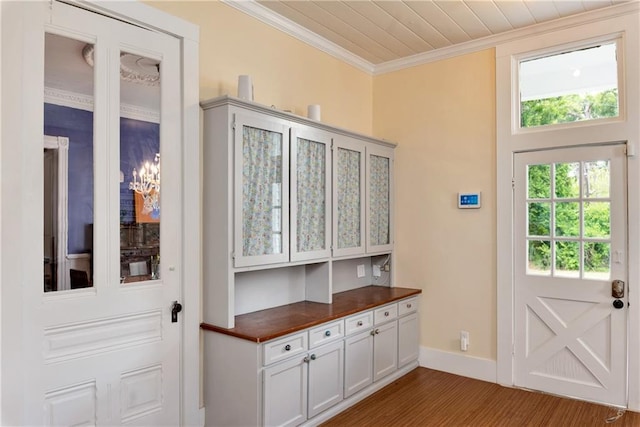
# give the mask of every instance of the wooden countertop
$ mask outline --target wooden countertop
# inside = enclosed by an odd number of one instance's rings
[[[200,324],[202,329],[229,335],[259,343],[282,336],[336,319],[422,293],[420,289],[374,286],[365,287],[334,294],[332,303],[328,304],[305,301],[236,316],[234,329],[227,329],[205,323]]]

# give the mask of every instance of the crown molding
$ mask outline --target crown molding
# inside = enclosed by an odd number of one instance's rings
[[[503,43],[514,41],[552,31],[557,31],[591,23],[593,22],[639,12],[640,10],[640,2],[636,0],[612,6],[537,24],[524,28],[513,30],[495,35],[424,53],[379,64],[374,67],[373,75],[379,75],[458,56],[486,49],[493,48]]]
[[[554,31],[570,28],[599,20],[608,19],[640,11],[640,1],[635,0],[558,19],[502,33],[463,43],[378,64],[371,63],[307,29],[259,4],[254,0],[222,0],[220,1],[259,20],[264,23],[282,31],[297,39],[361,70],[375,76],[474,52],[495,47],[499,44],[537,35],[545,32]]]
[[[93,96],[87,95],[55,88],[45,87],[44,94],[44,99],[45,103],[57,105],[92,112],[94,108]],[[158,112],[129,104],[121,104],[120,111],[121,117],[153,123],[160,123],[160,116]]]
[[[374,73],[375,65],[309,30],[261,5],[254,0],[220,0],[221,2],[285,33],[295,38],[371,75]]]

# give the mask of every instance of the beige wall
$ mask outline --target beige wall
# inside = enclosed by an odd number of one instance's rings
[[[467,355],[496,360],[496,305],[495,108],[495,69],[494,50],[492,49],[374,77],[373,129],[376,136],[399,142],[395,163],[396,179],[396,284],[400,286],[419,287],[423,289],[421,312],[421,345],[445,351],[459,352],[459,330],[470,331],[470,346]],[[462,210],[457,208],[456,196],[459,191],[482,191],[482,209]]]
[[[306,116],[308,104],[320,104],[322,109],[322,121],[329,124],[368,134],[372,133],[372,77],[365,73],[218,1],[146,1],[152,6],[196,24],[200,26],[200,96],[202,100],[226,94],[237,96],[237,75],[247,74],[251,76],[254,84],[254,101],[267,105],[273,105],[282,110],[289,110],[295,114]]]
[[[191,2],[151,2],[151,5],[200,26],[200,96],[202,100],[220,95],[237,93],[237,75],[250,74],[254,83],[255,101],[306,116],[307,104],[322,104],[322,122],[399,142],[396,154],[396,276],[398,286],[422,287],[423,291],[421,326],[421,345],[445,351],[459,351],[459,330],[469,330],[471,343],[468,355],[496,359],[495,150],[495,83],[494,50],[489,50],[375,77],[371,76],[217,1]],[[476,190],[483,191],[483,207],[479,210],[457,210],[456,192]]]

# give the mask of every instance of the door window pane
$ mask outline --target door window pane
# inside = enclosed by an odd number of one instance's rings
[[[578,198],[580,195],[580,163],[557,163],[554,165],[555,185],[555,196],[558,198]]]
[[[244,256],[254,256],[274,254],[279,254],[283,253],[282,230],[282,188],[283,184],[282,165],[283,135],[280,133],[243,125],[243,166],[242,221],[243,239],[242,248]]]
[[[161,185],[160,106],[160,61],[127,52],[120,52],[121,67],[120,94],[121,103],[120,134],[120,273],[121,283],[127,283],[160,279],[160,251]],[[131,113],[139,110],[145,114]]]
[[[555,241],[555,275],[562,277],[579,277],[580,273],[580,246],[579,242],[573,241]]]
[[[608,198],[610,194],[610,177],[609,160],[601,160],[603,161],[584,162],[583,183],[583,193],[585,198]]]
[[[337,191],[338,197],[337,204],[338,226],[338,249],[358,247],[361,245],[361,223],[360,176],[361,153],[357,151],[342,148],[338,148],[337,153],[338,157],[336,173],[338,177]]]
[[[590,242],[585,243],[584,252],[584,277],[590,279],[596,279],[605,280],[610,278],[610,244],[602,242]]]
[[[296,243],[298,252],[307,252],[325,249],[326,235],[325,225],[326,221],[326,203],[325,199],[326,189],[326,173],[325,144],[301,138],[296,140],[297,148],[296,171],[297,175],[297,224]]]
[[[551,169],[549,164],[542,164],[540,165],[528,165],[528,198],[532,199],[539,198],[551,198]]]
[[[608,42],[588,47],[521,61],[519,65],[520,124],[523,128],[615,117],[619,116],[617,46],[615,42]]]
[[[528,247],[527,254],[528,252],[527,274],[538,275],[551,275],[551,248],[550,241],[546,240],[527,240]]]
[[[586,202],[584,205],[584,233],[585,237],[596,238],[610,238],[610,202]]]
[[[551,203],[547,202],[546,203],[538,202],[533,202],[528,204],[528,236],[551,236],[550,230]]]
[[[44,291],[48,292],[93,287],[92,259],[93,255],[94,191],[93,109],[94,81],[93,69],[83,58],[84,42],[53,34],[45,34],[45,75],[44,134],[53,138],[45,138],[43,151],[44,167]],[[71,106],[66,102],[70,98],[82,101]]]
[[[369,228],[370,240],[372,245],[384,245],[390,243],[389,223],[390,219],[390,159],[386,157],[374,155],[369,155],[370,181],[369,185],[370,191]]]
[[[578,237],[580,234],[580,220],[579,203],[575,202],[559,202],[555,204],[555,230],[556,236],[561,236]]]

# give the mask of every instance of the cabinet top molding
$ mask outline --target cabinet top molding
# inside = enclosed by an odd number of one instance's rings
[[[244,100],[227,95],[223,95],[209,100],[201,101],[200,105],[203,110],[224,106],[233,106],[256,112],[265,114],[296,123],[314,127],[349,137],[353,137],[370,142],[386,146],[395,148],[398,144],[386,140],[375,138],[371,136],[354,132],[349,130],[337,127],[291,113],[279,110],[275,108],[254,102]]]

